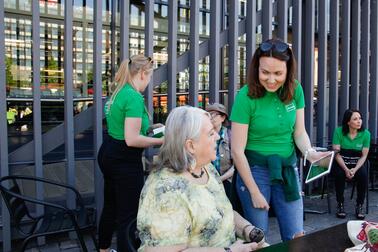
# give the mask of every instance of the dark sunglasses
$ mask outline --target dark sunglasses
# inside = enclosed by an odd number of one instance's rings
[[[152,58],[151,57],[147,57],[148,63],[146,65],[149,63],[152,63],[153,65],[154,62]],[[132,62],[132,60],[130,57],[129,59],[129,64],[133,63]]]
[[[281,41],[266,41],[262,43],[261,43],[259,48],[262,52],[266,52],[271,51],[271,50],[276,52],[281,53],[285,52],[289,47],[290,46],[286,43]]]

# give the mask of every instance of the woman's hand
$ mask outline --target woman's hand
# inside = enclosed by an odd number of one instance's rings
[[[252,202],[254,208],[260,208],[264,209],[268,211],[270,207],[265,198],[261,193],[259,190],[257,193],[250,193]]]
[[[258,244],[254,242],[252,243],[245,243],[241,240],[238,240],[230,246],[231,251],[234,252],[247,252],[256,250],[258,248]]]
[[[346,178],[350,180],[354,177],[354,173],[352,173],[351,169],[346,169],[345,172]]]
[[[322,152],[318,151],[320,152],[313,150],[315,151],[309,151],[307,155],[307,160],[311,161],[309,162],[314,162],[330,154],[331,153],[330,151]]]

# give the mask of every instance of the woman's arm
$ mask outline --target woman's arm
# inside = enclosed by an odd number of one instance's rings
[[[367,158],[369,150],[369,148],[363,148],[362,151],[362,156],[359,158],[357,163],[355,167],[350,170],[353,172],[353,175],[363,166]]]
[[[161,138],[145,137],[147,136],[140,135],[141,123],[141,118],[126,118],[124,122],[124,124],[125,134],[124,132],[126,144],[131,147],[135,147],[142,148],[148,147],[156,145],[161,145],[163,142],[163,137]]]
[[[224,174],[220,176],[220,179],[222,182],[233,176],[234,172],[234,166],[232,165]]]
[[[346,166],[344,161],[342,157],[338,152],[340,151],[341,146],[339,145],[333,144],[332,147],[335,152],[336,152],[335,159],[339,167],[344,171],[346,176],[348,179],[352,179],[353,178],[353,174],[351,170]]]
[[[310,140],[305,128],[304,113],[304,109],[302,108],[296,110],[296,119],[294,133],[294,142],[301,152],[303,156],[306,156],[308,160],[312,162],[315,161],[328,154],[330,152],[318,152],[314,149],[312,148]]]
[[[244,153],[247,141],[248,131],[248,124],[243,124],[232,122],[232,131],[231,138],[232,136],[231,145],[231,151],[233,160],[237,170],[241,177],[249,192],[250,193],[253,205],[256,208],[263,208],[267,210],[269,209],[269,205],[264,197],[261,193],[253,177],[246,157]]]

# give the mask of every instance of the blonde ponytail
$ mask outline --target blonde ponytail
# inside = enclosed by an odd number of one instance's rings
[[[134,56],[129,59],[125,59],[121,64],[115,76],[114,82],[112,86],[110,87],[110,91],[112,94],[107,104],[107,111],[110,111],[110,108],[115,98],[119,92],[125,85],[126,83],[130,83],[133,78],[138,72],[143,71],[149,72],[153,70],[153,60],[149,57],[144,56],[143,54],[139,54]]]

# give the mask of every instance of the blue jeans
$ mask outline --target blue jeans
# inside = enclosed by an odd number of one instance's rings
[[[261,193],[262,193],[266,200],[274,210],[277,217],[280,230],[281,237],[283,241],[293,239],[294,235],[298,234],[303,232],[303,203],[302,198],[294,201],[286,202],[283,187],[281,184],[276,184],[272,185],[270,181],[269,172],[268,168],[254,165],[251,169],[253,177]],[[249,191],[238,173],[236,184],[238,193],[243,209],[245,218],[254,225],[260,228],[267,234],[268,232],[268,211],[253,207]],[[298,167],[293,167],[297,176],[299,188],[301,188],[299,181],[298,171]]]

